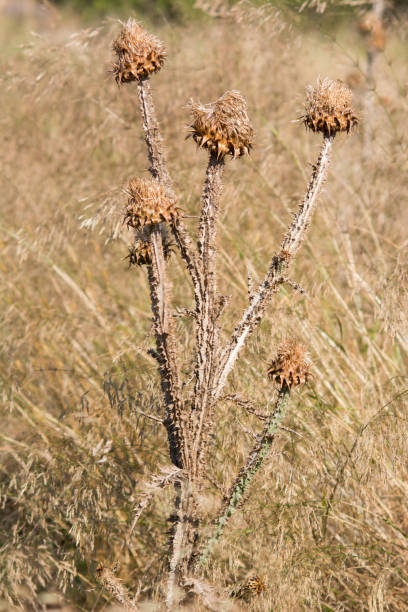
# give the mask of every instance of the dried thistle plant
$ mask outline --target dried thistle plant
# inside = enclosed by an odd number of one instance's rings
[[[338,80],[334,81],[327,78],[321,80],[319,79],[315,87],[309,86],[306,91],[306,97],[305,114],[302,118],[305,126],[315,132],[320,132],[327,136],[334,135],[339,132],[346,131],[347,133],[358,124],[358,119],[354,114],[351,107],[352,94],[348,87]]]
[[[213,518],[214,530],[205,540],[200,505],[200,493],[208,475],[208,458],[216,426],[216,405],[222,398],[228,378],[251,334],[261,322],[268,306],[282,284],[290,281],[288,271],[304,239],[311,222],[321,187],[326,177],[334,138],[340,132],[349,133],[359,122],[351,107],[351,93],[340,81],[319,80],[315,88],[307,88],[304,125],[323,136],[322,147],[304,196],[292,221],[282,239],[280,249],[272,258],[262,283],[250,292],[249,304],[238,321],[229,339],[221,333],[221,318],[227,303],[217,289],[217,227],[226,161],[248,155],[253,145],[253,130],[248,117],[246,102],[238,91],[227,91],[214,103],[203,105],[191,102],[190,136],[209,154],[202,195],[201,212],[195,241],[186,230],[167,166],[149,84],[149,76],[163,64],[163,45],[130,20],[112,46],[119,57],[114,72],[119,83],[135,81],[139,97],[152,179],[131,178],[126,189],[128,203],[124,212],[124,223],[135,232],[135,245],[128,256],[130,263],[147,266],[156,345],[154,355],[158,364],[166,413],[163,424],[167,431],[170,459],[178,475],[172,480],[175,493],[173,520],[169,544],[168,575],[165,601],[167,610],[174,610],[193,584],[200,584],[200,574],[225,530],[230,517],[245,500],[253,479],[266,459],[286,413],[292,389],[309,382],[311,363],[305,347],[296,339],[288,339],[279,348],[266,374],[276,385],[276,397],[272,411],[261,417],[264,425],[237,476],[224,503]],[[190,278],[194,297],[195,347],[191,359],[194,369],[194,387],[190,389],[180,367],[173,316],[169,270],[166,262],[170,232]],[[151,497],[146,496],[139,506],[132,526],[132,530]],[[198,597],[207,589],[193,588]],[[249,405],[244,398],[240,405]]]
[[[306,347],[293,338],[289,338],[279,348],[277,355],[273,360],[270,365],[267,373],[269,378],[275,381],[282,389],[285,385],[289,388],[307,383],[310,377],[310,370],[311,362],[308,356]]]
[[[224,158],[225,154],[230,154],[235,158],[249,153],[253,142],[253,130],[249,122],[246,103],[241,94],[236,91],[226,91],[216,102],[204,105],[191,102],[190,106],[193,119],[191,126],[191,133],[195,141],[199,146],[207,149],[216,155],[217,159]]]
[[[156,38],[144,30],[141,25],[134,20],[130,18],[124,26],[117,38],[113,42],[112,47],[117,56],[118,61],[113,66],[113,73],[118,84],[141,80],[148,77],[151,74],[160,70],[164,62],[166,55],[164,45]]]

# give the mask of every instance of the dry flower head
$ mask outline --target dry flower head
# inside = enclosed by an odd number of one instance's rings
[[[152,263],[150,246],[149,242],[145,241],[141,241],[136,244],[131,246],[128,253],[127,258],[129,262],[129,268],[133,265],[141,266],[144,265],[149,265]]]
[[[191,126],[191,134],[198,145],[207,149],[221,160],[228,153],[235,158],[249,153],[253,143],[253,131],[248,118],[246,101],[238,91],[227,91],[214,103],[203,105],[190,101],[190,107],[193,118]]]
[[[239,599],[248,600],[252,598],[260,595],[266,590],[266,586],[264,581],[261,577],[257,575],[251,576],[236,589],[233,589],[232,596]]]
[[[307,383],[311,376],[310,371],[311,365],[311,361],[308,357],[306,347],[293,338],[289,338],[279,346],[277,355],[270,365],[267,372],[268,377],[276,382],[282,389],[286,383],[289,389],[293,386],[298,386]]]
[[[113,66],[113,73],[118,84],[125,83],[146,78],[151,74],[161,69],[166,55],[163,43],[155,37],[144,30],[137,21],[133,19],[129,19],[116,39],[112,42],[112,48],[118,57],[118,61]]]
[[[159,224],[163,222],[171,223],[176,221],[179,215],[179,210],[176,206],[174,200],[169,199],[164,186],[152,179],[136,178],[131,178],[125,191],[128,196],[128,203],[125,210],[124,221],[128,226],[139,230]]]
[[[358,22],[358,27],[362,35],[368,37],[370,46],[376,51],[383,51],[385,47],[386,39],[382,20],[381,20],[380,16],[373,12],[369,12]]]
[[[129,268],[132,266],[136,266],[151,265],[152,259],[150,241],[142,239],[136,240],[135,244],[131,245],[128,250],[128,254],[125,259],[127,259],[129,263]],[[169,259],[173,251],[172,247],[175,246],[170,242],[168,234],[162,226],[161,231],[163,246],[163,251],[165,260]]]
[[[351,129],[358,124],[358,119],[351,109],[352,94],[349,88],[340,80],[331,80],[326,78],[324,79],[319,79],[315,87],[309,86],[306,90],[306,95],[305,114],[302,118],[305,126],[315,132],[321,132],[326,136],[334,135],[338,132],[344,131],[349,133]]]

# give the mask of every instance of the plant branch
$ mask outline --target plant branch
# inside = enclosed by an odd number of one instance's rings
[[[326,176],[330,160],[330,154],[334,138],[333,136],[324,136],[323,142],[317,162],[313,169],[312,175],[304,198],[300,204],[297,212],[282,241],[280,252],[275,255],[263,281],[252,297],[249,305],[235,329],[230,341],[223,351],[220,358],[220,364],[215,383],[214,400],[218,399],[226,383],[227,377],[233,368],[240,352],[244,347],[249,336],[261,320],[264,313],[278,287],[284,280],[284,274],[291,260],[303,242],[317,203],[318,196]]]
[[[128,591],[119,579],[115,575],[115,571],[117,570],[118,564],[117,564],[112,568],[107,568],[100,564],[96,571],[101,586],[107,591],[122,605],[125,610],[133,610],[138,611],[139,609],[134,599],[130,599]]]
[[[151,165],[149,169],[153,177],[165,186],[168,196],[172,199],[176,199],[172,180],[167,167],[167,161],[163,149],[162,139],[153,101],[149,79],[144,79],[137,82],[138,93],[143,121],[143,126],[148,152],[148,157]],[[193,283],[196,301],[200,293],[200,276],[198,270],[197,258],[192,241],[182,221],[178,218],[177,222],[172,224],[172,229],[177,246],[191,276]]]
[[[163,151],[162,140],[156,115],[151,90],[149,78],[137,81],[137,86],[143,122],[143,127],[145,134],[145,138],[148,150],[148,157],[151,165],[149,169],[154,178],[166,186],[169,196],[175,197],[172,181],[167,168],[167,162]]]
[[[160,229],[153,229],[150,236],[152,263],[148,267],[148,275],[157,351],[157,358],[167,413],[164,423],[168,434],[171,461],[178,467],[183,467],[182,455],[183,443],[181,432],[181,425],[183,406],[172,328],[172,319],[169,313],[169,299],[162,239]]]
[[[211,153],[207,169],[203,192],[201,214],[198,233],[198,246],[203,284],[203,290],[198,312],[196,350],[196,377],[192,418],[194,422],[194,434],[193,451],[197,457],[197,469],[206,447],[203,443],[204,427],[208,430],[212,427],[211,411],[213,407],[211,388],[214,374],[215,356],[218,349],[218,327],[217,322],[219,311],[217,293],[217,278],[216,274],[217,258],[216,240],[217,236],[217,223],[219,208],[219,203],[223,187],[222,180],[225,165],[223,159],[219,160],[215,153]]]
[[[181,474],[181,469],[173,467],[166,471],[165,470],[164,474],[155,476],[151,480],[146,486],[145,494],[135,509],[135,513],[133,521],[126,540],[129,542],[138,521],[145,508],[148,506],[154,495],[159,489],[162,489],[179,478]]]
[[[227,523],[243,500],[245,494],[255,475],[268,455],[277,432],[285,415],[287,405],[289,400],[290,392],[289,387],[285,384],[279,393],[274,409],[271,413],[265,425],[259,440],[251,451],[245,464],[241,469],[234,483],[231,488],[226,502],[223,509],[215,522],[215,529],[213,534],[208,540],[198,560],[197,569],[205,565],[215,546],[223,534]]]

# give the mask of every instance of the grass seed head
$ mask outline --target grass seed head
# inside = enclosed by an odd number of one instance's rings
[[[247,106],[245,100],[238,91],[228,91],[213,103],[202,105],[191,101],[190,106],[193,119],[191,126],[191,134],[197,144],[201,147],[206,148],[220,159],[229,154],[235,158],[249,153],[253,145],[253,131],[247,113]]]
[[[312,364],[307,354],[306,347],[293,338],[289,338],[282,343],[278,348],[277,356],[273,360],[270,365],[267,372],[268,378],[274,381],[282,388],[286,384],[289,389],[293,386],[298,386],[307,383],[311,376],[310,369]]]
[[[129,19],[116,39],[112,42],[112,47],[117,56],[117,61],[113,66],[113,73],[118,84],[145,79],[151,74],[161,69],[166,55],[163,43],[155,37],[144,30],[137,21],[133,19]]]
[[[128,196],[128,203],[125,210],[124,221],[128,226],[139,230],[148,229],[163,222],[171,223],[176,221],[179,215],[179,210],[174,201],[169,198],[163,185],[152,179],[136,178],[132,178],[129,182],[125,191]]]
[[[351,107],[352,95],[351,91],[344,83],[339,80],[319,79],[315,87],[309,86],[306,90],[306,95],[305,114],[302,118],[305,126],[315,132],[321,132],[326,136],[334,135],[338,132],[344,131],[349,133],[351,129],[358,124],[358,118],[354,114]]]

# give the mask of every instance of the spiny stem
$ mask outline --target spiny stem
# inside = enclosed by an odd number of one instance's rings
[[[323,137],[323,141],[317,162],[313,167],[312,175],[304,198],[299,207],[298,211],[291,224],[281,244],[281,250],[287,252],[292,256],[295,254],[304,239],[309,226],[317,203],[317,199],[324,181],[326,177],[330,161],[330,155],[334,139],[334,135],[328,135]]]
[[[183,463],[181,455],[183,446],[182,442],[180,417],[183,411],[179,378],[172,329],[172,322],[169,310],[168,288],[162,239],[160,230],[154,229],[150,236],[152,259],[152,263],[148,268],[148,276],[157,349],[157,357],[167,412],[165,423],[168,434],[171,460],[178,467],[182,467]]]
[[[202,203],[203,201],[198,234],[198,246],[203,284],[202,300],[199,305],[198,316],[196,350],[196,376],[193,419],[195,423],[193,450],[196,454],[203,453],[203,443],[202,439],[204,422],[211,428],[211,418],[208,413],[208,406],[211,410],[212,399],[210,387],[213,377],[215,354],[218,348],[218,337],[217,318],[218,314],[217,293],[217,278],[216,274],[217,262],[217,250],[216,245],[219,204],[223,186],[222,179],[225,165],[223,159],[219,160],[215,154],[211,153],[207,169],[203,192]]]
[[[148,157],[151,165],[149,169],[154,178],[155,178],[165,185],[170,196],[174,197],[172,181],[167,168],[167,163],[163,152],[162,141],[156,116],[150,85],[149,79],[137,80],[137,85],[143,123],[143,127],[145,134],[145,138],[148,150]]]
[[[193,436],[192,447],[189,447],[189,482],[181,482],[176,501],[177,515],[172,542],[172,549],[167,588],[166,607],[170,610],[174,604],[174,587],[177,575],[187,571],[192,559],[198,535],[197,531],[198,523],[196,501],[194,487],[199,487],[200,453],[205,452],[202,436],[211,426],[211,417],[208,412],[211,408],[210,385],[212,378],[214,355],[216,348],[217,321],[216,288],[216,249],[217,221],[222,185],[222,178],[224,163],[211,154],[207,169],[202,198],[203,204],[199,227],[198,241],[200,272],[202,281],[200,299],[197,303],[197,332],[196,379],[193,408],[190,417],[193,423]]]
[[[240,321],[233,332],[231,340],[222,352],[220,359],[220,365],[215,384],[214,399],[218,399],[226,383],[227,378],[248,338],[260,321],[275,292],[284,279],[283,275],[288,267],[290,260],[296,253],[304,239],[316,206],[319,193],[328,171],[331,149],[333,144],[334,136],[324,136],[323,142],[317,162],[313,169],[312,175],[304,198],[300,204],[297,212],[282,241],[280,253],[274,257],[263,282],[253,296]]]
[[[227,523],[243,499],[245,494],[255,475],[268,455],[275,436],[285,415],[290,393],[289,387],[285,384],[279,393],[274,409],[265,425],[259,441],[254,447],[249,455],[247,462],[241,469],[236,480],[231,489],[223,510],[215,523],[215,530],[212,536],[208,540],[198,560],[197,568],[201,568],[207,561],[217,543],[223,534]]]
[[[145,79],[137,82],[138,94],[143,122],[143,126],[150,164],[150,171],[153,177],[165,186],[168,196],[172,199],[176,199],[172,180],[168,170],[166,158],[163,149],[162,140],[153,100],[149,79]],[[189,272],[192,279],[196,302],[200,299],[201,287],[197,258],[191,239],[181,220],[179,218],[176,223],[171,226],[177,246]]]

